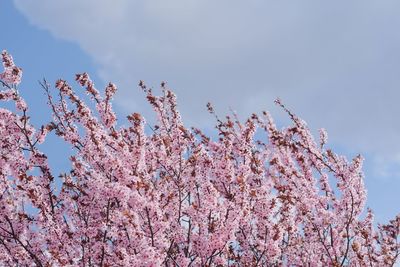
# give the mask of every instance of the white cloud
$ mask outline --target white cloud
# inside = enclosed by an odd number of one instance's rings
[[[241,1],[231,0],[139,1],[123,0],[109,1],[89,0],[85,1],[71,0],[56,1],[48,0],[14,0],[17,7],[33,24],[49,31],[55,36],[76,43],[97,62],[100,76],[106,81],[111,80],[117,83],[121,89],[117,102],[121,107],[131,111],[143,108],[142,96],[136,88],[138,80],[142,79],[156,88],[162,79],[167,81],[177,94],[183,115],[190,124],[204,126],[210,117],[206,112],[205,105],[210,100],[222,111],[227,111],[230,105],[245,117],[253,111],[273,108],[273,99],[279,96],[314,128],[323,127],[328,129],[331,141],[358,151],[376,154],[381,158],[389,158],[400,153],[400,143],[396,141],[400,129],[398,100],[400,96],[400,39],[397,32],[400,25],[398,13],[400,2],[396,1],[277,1],[257,0]]]

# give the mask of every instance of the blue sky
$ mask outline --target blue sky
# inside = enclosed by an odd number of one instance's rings
[[[59,78],[69,79],[73,85],[74,73],[88,72],[99,88],[109,81],[115,82],[120,88],[114,104],[121,117],[132,112],[140,112],[151,119],[151,112],[137,86],[139,79],[145,80],[148,85],[155,87],[164,79],[177,94],[183,116],[188,125],[210,130],[215,121],[207,114],[205,106],[208,101],[212,102],[220,114],[228,113],[231,106],[243,118],[254,112],[269,109],[281,126],[288,123],[287,116],[272,103],[278,96],[296,113],[309,123],[310,128],[315,132],[322,127],[328,130],[330,145],[337,151],[351,157],[361,152],[366,159],[364,167],[368,192],[368,205],[374,210],[377,220],[384,222],[400,212],[400,166],[400,144],[397,140],[400,129],[398,100],[400,96],[400,38],[398,31],[400,24],[398,13],[400,1],[335,1],[330,3],[317,1],[260,1],[212,0],[130,1],[126,0],[108,1],[90,0],[86,1],[17,0],[0,2],[0,22],[3,27],[0,39],[0,49],[7,49],[25,72],[20,90],[30,105],[33,123],[40,125],[50,119],[44,96],[37,81],[44,77],[52,83]],[[68,171],[68,162],[62,157],[69,149],[51,135],[48,143],[42,147],[50,156],[54,172]]]

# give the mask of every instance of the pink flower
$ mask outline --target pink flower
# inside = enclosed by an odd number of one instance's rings
[[[3,63],[4,71],[3,73],[0,73],[0,79],[2,80],[6,83],[18,85],[21,81],[22,75],[22,69],[16,66],[15,65],[13,61],[12,56],[7,53],[7,51],[3,50],[1,54]]]
[[[77,75],[76,80],[89,93],[91,104],[81,100],[70,85],[64,80],[57,80],[56,87],[59,91],[59,101],[53,100],[49,86],[44,85],[53,120],[45,126],[37,128],[30,124],[27,105],[14,86],[20,82],[21,72],[14,64],[11,56],[4,51],[2,55],[5,70],[0,76],[7,90],[0,91],[0,101],[15,101],[17,113],[0,107],[0,265],[55,266],[97,265],[102,266],[301,266],[391,266],[396,262],[399,252],[400,216],[375,230],[372,211],[368,210],[366,218],[360,218],[366,201],[366,192],[363,181],[361,155],[350,161],[323,147],[328,138],[324,129],[320,130],[320,143],[316,143],[306,123],[289,111],[280,100],[276,101],[291,118],[294,125],[279,130],[267,112],[260,116],[254,115],[244,123],[236,122],[229,118],[216,124],[220,139],[212,140],[199,130],[186,128],[177,109],[176,96],[162,85],[163,96],[157,96],[141,82],[141,86],[158,119],[158,123],[149,130],[143,117],[137,113],[128,116],[129,125],[119,126],[111,103],[117,87],[110,83],[102,96],[86,73]],[[67,173],[54,174],[45,155],[37,144],[45,142],[47,134],[52,131],[71,146],[70,169]],[[268,140],[257,140],[256,131],[263,131]],[[209,112],[216,113],[210,105]]]

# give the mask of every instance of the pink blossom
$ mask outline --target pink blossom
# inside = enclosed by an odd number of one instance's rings
[[[3,50],[1,54],[3,63],[4,71],[3,73],[0,73],[0,79],[4,82],[6,83],[18,85],[21,81],[22,73],[22,69],[16,66],[14,63],[11,55],[9,55],[7,51]]]
[[[59,92],[59,101],[53,100],[50,85],[44,82],[43,86],[53,118],[49,123],[36,129],[29,120],[28,107],[16,88],[21,76],[10,55],[3,51],[4,72],[0,75],[3,87],[0,91],[0,101],[14,101],[17,108],[14,112],[0,107],[0,265],[9,266],[275,266],[393,266],[399,255],[400,214],[387,224],[374,229],[373,214],[369,209],[365,218],[361,217],[366,201],[366,192],[363,180],[361,155],[350,161],[327,148],[327,133],[321,129],[319,145],[314,139],[306,123],[286,108],[281,100],[276,101],[292,120],[293,125],[279,130],[269,114],[253,115],[243,123],[234,116],[216,122],[219,139],[213,140],[197,129],[185,127],[177,107],[175,94],[162,83],[162,96],[157,96],[141,82],[140,86],[158,118],[157,125],[149,125],[138,112],[128,116],[128,126],[119,126],[111,102],[117,88],[112,83],[107,86],[103,95],[94,85],[87,73],[77,75],[76,80],[86,91],[94,105],[89,104],[79,98],[72,87],[65,80],[58,80],[55,85]],[[71,146],[70,172],[53,175],[46,154],[40,151],[38,144],[45,142],[47,134],[53,132],[62,140]],[[259,131],[265,133],[260,140],[254,134]],[[207,109],[217,117],[211,105]],[[144,131],[148,126],[153,132]]]

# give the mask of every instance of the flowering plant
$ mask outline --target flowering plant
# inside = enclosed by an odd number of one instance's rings
[[[162,96],[156,96],[143,82],[139,84],[158,118],[158,123],[146,134],[144,117],[137,113],[128,116],[129,126],[123,127],[117,126],[117,117],[113,111],[111,102],[117,86],[110,83],[102,96],[86,73],[77,75],[76,79],[94,102],[95,108],[90,108],[64,80],[57,81],[58,99],[53,98],[50,85],[46,81],[42,82],[54,120],[37,129],[29,122],[28,107],[16,89],[23,73],[14,63],[10,55],[5,50],[2,54],[4,71],[0,76],[1,82],[0,101],[13,101],[16,106],[15,112],[0,107],[0,262],[2,266],[262,266],[393,266],[400,252],[400,215],[388,224],[373,228],[373,213],[369,209],[364,219],[360,217],[366,202],[361,155],[349,161],[326,147],[327,133],[321,129],[319,141],[315,141],[305,122],[289,111],[280,101],[276,101],[289,115],[293,123],[290,127],[278,130],[269,114],[253,115],[243,123],[234,116],[221,120],[209,104],[208,109],[217,119],[218,140],[213,140],[198,129],[185,127],[177,107],[176,96],[162,83]],[[72,147],[71,170],[55,178],[49,166],[47,156],[37,148],[52,131]],[[263,136],[259,141],[255,136],[256,132]]]

